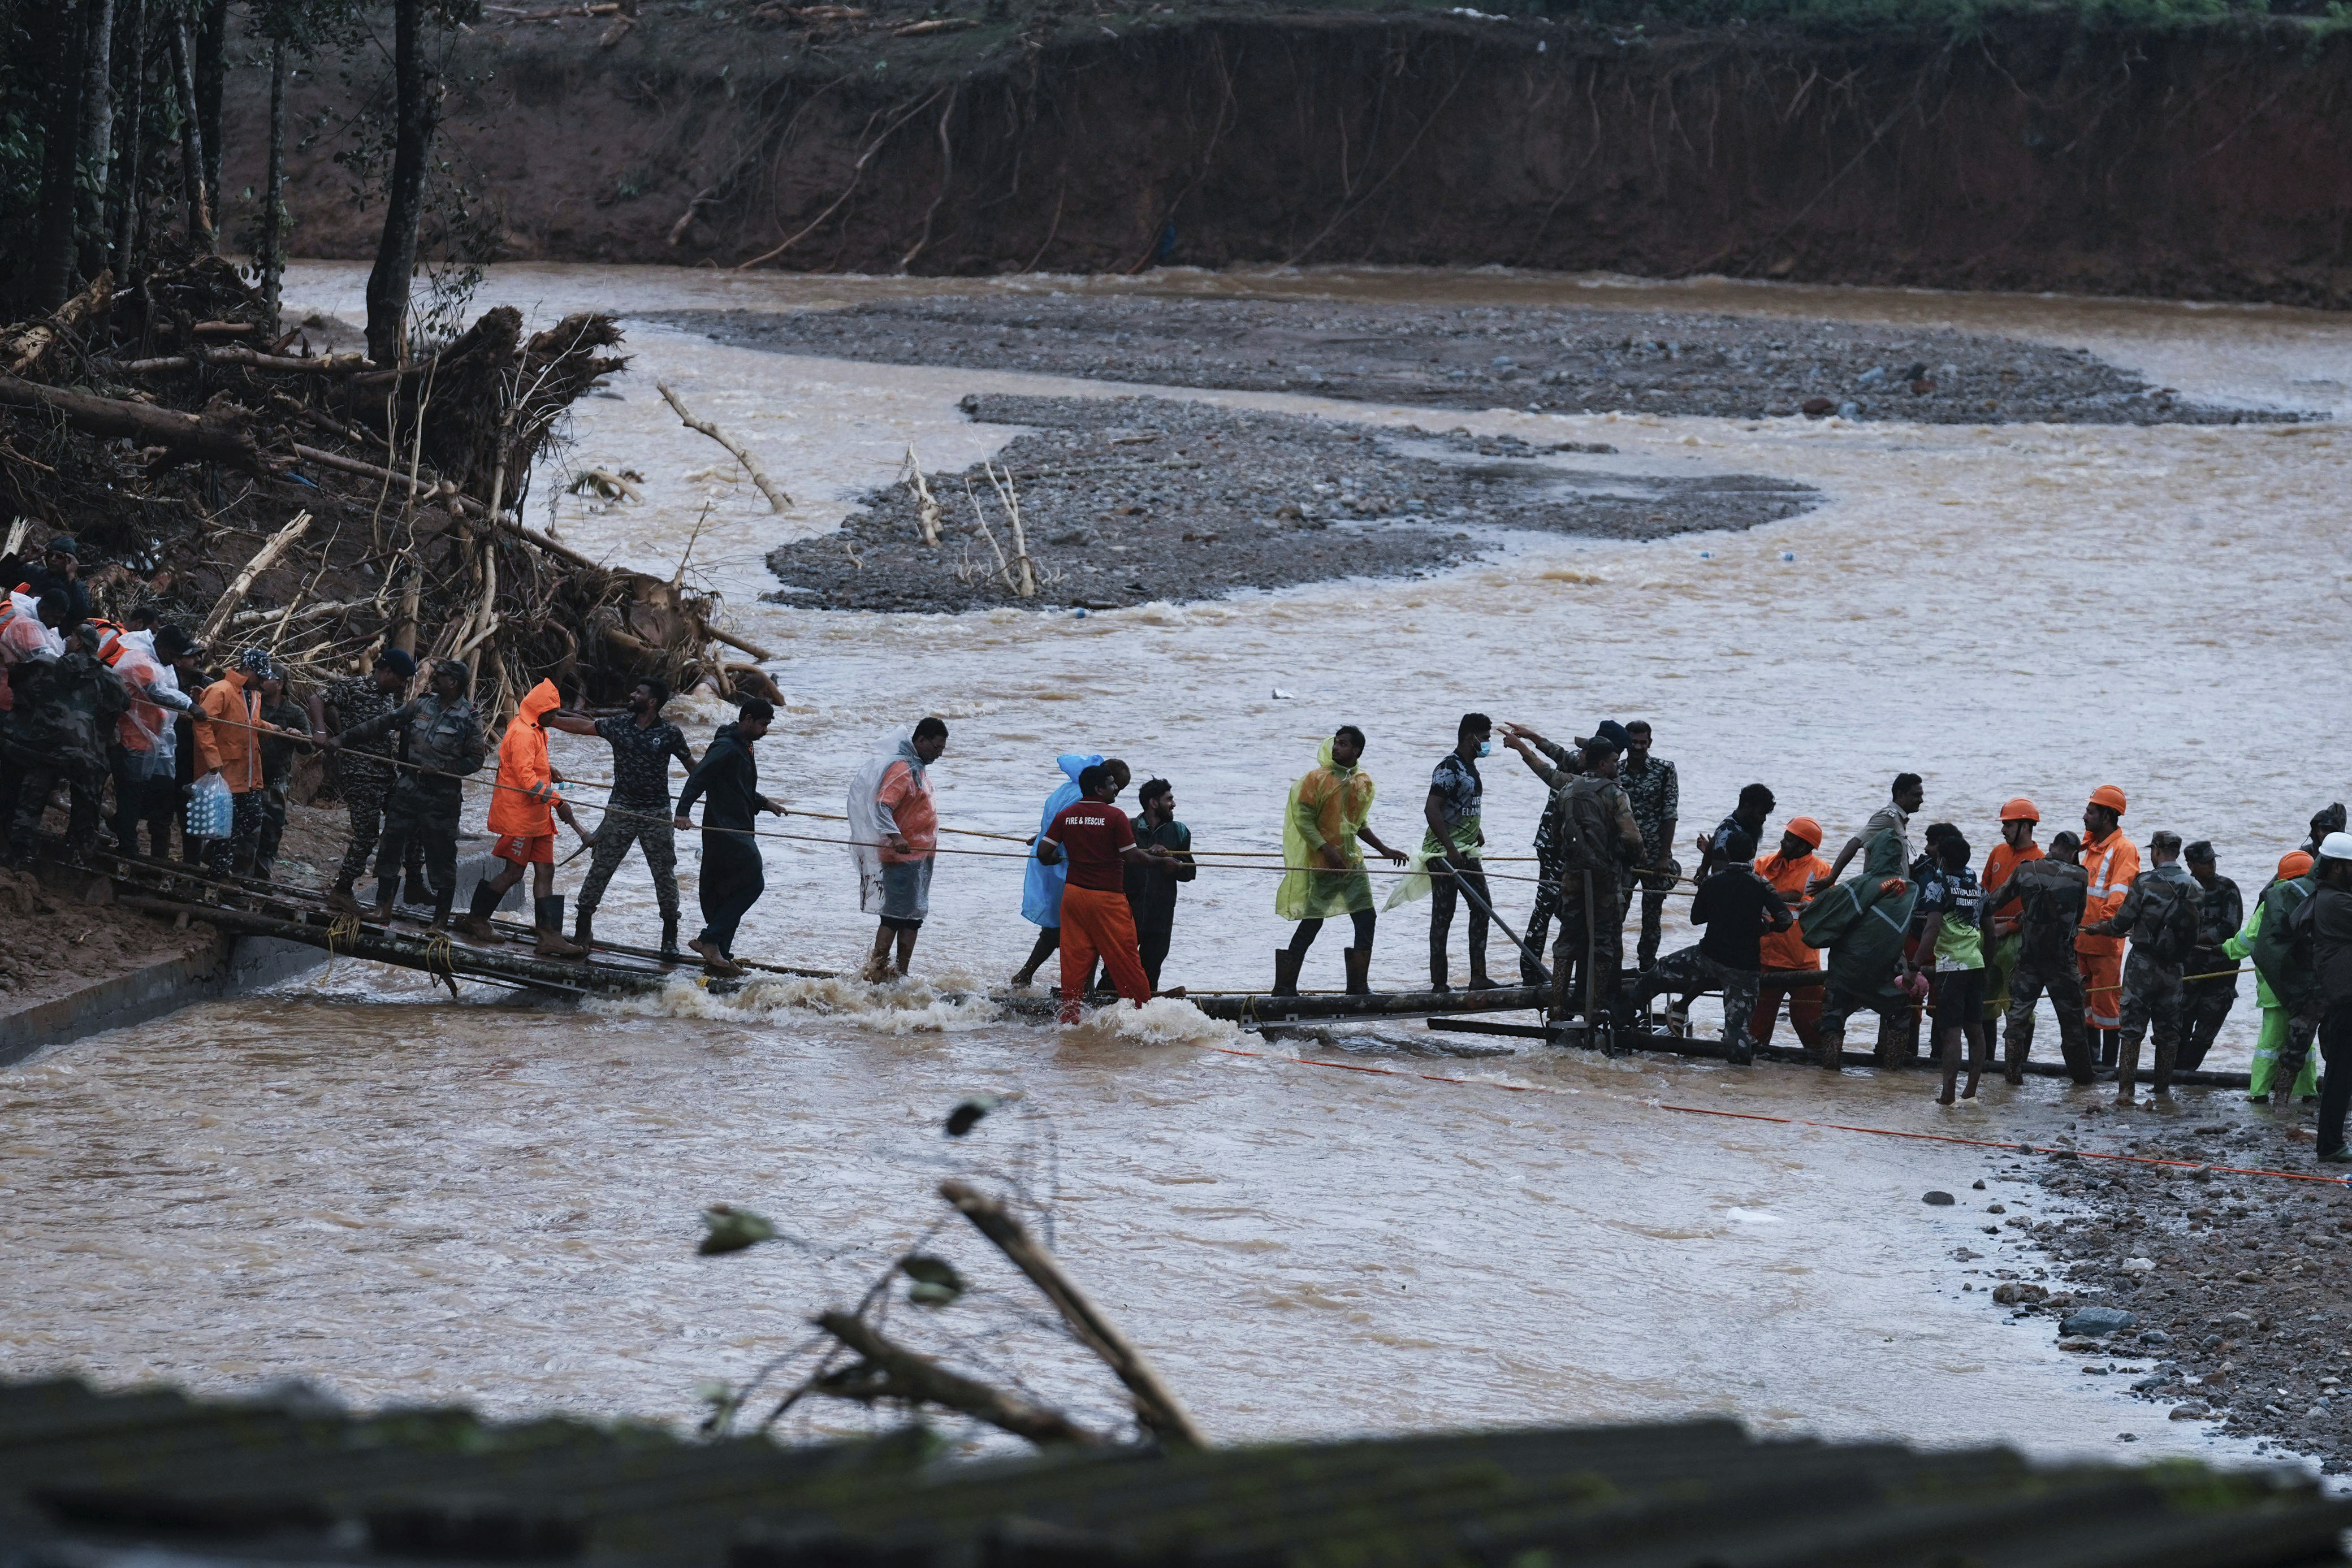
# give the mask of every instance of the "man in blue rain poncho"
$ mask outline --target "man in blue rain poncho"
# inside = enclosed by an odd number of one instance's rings
[[[1027,961],[1011,979],[1014,987],[1031,986],[1040,967],[1059,949],[1062,897],[1067,874],[1066,860],[1049,865],[1032,856],[1026,864],[1022,911],[1024,918],[1041,928]],[[1131,773],[1126,762],[1097,754],[1063,754],[1055,759],[1066,781],[1048,796],[1041,814],[1040,836],[1050,832],[1058,815],[1080,798],[1079,776],[1087,767],[1100,765],[1109,771],[1122,791],[1131,783]]]
[[[1875,1011],[1885,1018],[1904,1016],[1917,1006],[1919,998],[1897,982],[1906,931],[1919,892],[1908,878],[1904,837],[1896,828],[1884,825],[1863,842],[1864,870],[1860,875],[1820,894],[1799,920],[1802,937],[1809,946],[1827,949],[1826,998],[1815,1035],[1818,1064],[1832,1071],[1841,1070],[1845,1019],[1857,1010]]]

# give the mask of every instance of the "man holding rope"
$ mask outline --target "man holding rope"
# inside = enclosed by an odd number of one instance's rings
[[[662,922],[661,955],[666,961],[678,958],[680,905],[667,762],[676,757],[690,776],[698,763],[681,731],[660,714],[671,693],[666,682],[649,675],[631,688],[626,714],[596,719],[562,711],[547,715],[544,726],[565,733],[603,737],[611,747],[614,786],[594,836],[590,869],[579,892],[572,940],[584,949],[592,945],[593,915],[608,884],[633,844],[641,850],[651,877]]]
[[[404,750],[401,776],[383,802],[384,832],[377,861],[376,920],[390,922],[406,845],[414,838],[425,843],[426,873],[434,899],[433,929],[448,930],[456,887],[456,847],[462,805],[461,779],[480,769],[487,747],[476,710],[465,695],[471,674],[461,663],[444,660],[436,665],[429,693],[321,742],[331,752],[362,747],[376,753]],[[487,915],[478,890],[476,911]]]

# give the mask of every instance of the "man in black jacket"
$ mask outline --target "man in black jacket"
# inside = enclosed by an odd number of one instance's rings
[[[698,895],[706,924],[700,935],[688,944],[713,975],[730,977],[743,973],[730,955],[739,924],[764,891],[763,860],[752,836],[755,813],[762,810],[782,817],[786,809],[760,794],[751,747],[767,732],[774,716],[771,703],[754,697],[740,706],[738,721],[721,727],[678,796],[673,825],[679,831],[694,828],[689,813],[697,800],[705,800]]]
[[[2289,919],[2290,941],[2309,953],[2310,966],[2326,1002],[2318,1037],[2325,1066],[2316,1143],[2319,1160],[2331,1164],[2352,1164],[2352,1150],[2346,1147],[2344,1127],[2347,1109],[2352,1109],[2352,833],[2338,829],[2324,836],[2312,871],[2315,890]]]

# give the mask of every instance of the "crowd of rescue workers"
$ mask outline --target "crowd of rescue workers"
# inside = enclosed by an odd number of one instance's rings
[[[1875,1014],[1880,1061],[1916,1061],[1925,1025],[1947,1103],[1976,1095],[1999,1032],[2007,1082],[2022,1082],[2042,997],[2055,1013],[2064,1071],[2079,1084],[2113,1069],[2119,1101],[2134,1098],[2144,1039],[2153,1033],[2152,1093],[2200,1067],[2238,997],[2241,965],[2252,964],[2262,1016],[2249,1090],[2256,1103],[2319,1100],[2318,1157],[2350,1164],[2342,1127],[2352,1095],[2352,839],[2341,803],[2322,810],[2250,907],[2208,843],[2155,831],[2143,852],[2123,830],[2127,797],[2113,783],[2089,791],[2081,825],[2039,843],[2040,810],[2022,798],[2003,806],[1980,869],[1960,827],[1934,821],[1911,841],[1923,781],[1907,771],[1832,861],[1815,819],[1790,815],[1769,841],[1775,795],[1756,782],[1713,831],[1692,840],[1694,875],[1678,861],[1679,779],[1644,722],[1605,721],[1569,747],[1474,712],[1432,774],[1418,850],[1394,848],[1374,831],[1363,732],[1342,725],[1288,794],[1276,914],[1297,924],[1274,961],[1273,998],[1291,997],[1324,922],[1347,916],[1346,992],[1366,995],[1379,911],[1428,896],[1430,991],[1450,992],[1449,933],[1465,908],[1471,990],[1496,989],[1486,951],[1498,925],[1554,1019],[1597,1045],[1653,1023],[1684,1035],[1694,998],[1721,996],[1727,1059],[1747,1064],[1786,1011],[1800,1044],[1822,1068],[1840,1070],[1847,1019]],[[404,897],[433,928],[498,942],[491,915],[529,873],[539,956],[578,959],[595,945],[594,912],[633,847],[646,862],[662,921],[661,957],[682,959],[676,835],[703,806],[698,892],[705,924],[687,946],[711,974],[740,976],[734,937],[765,886],[754,819],[787,809],[760,793],[752,751],[775,717],[769,702],[747,699],[698,759],[663,710],[671,694],[656,678],[638,682],[621,714],[568,712],[550,680],[530,688],[499,738],[487,823],[494,864],[453,923],[463,788],[489,756],[467,664],[443,660],[423,673],[406,651],[380,649],[370,670],[298,696],[266,649],[244,648],[211,671],[194,636],[142,609],[119,622],[93,614],[73,538],[58,536],[0,607],[0,801],[13,865],[32,861],[53,796],[67,793],[66,857],[87,863],[104,820],[114,852],[163,861],[200,866],[224,894],[274,874],[298,749],[315,746],[331,757],[351,830],[327,902],[346,915],[367,917],[356,889],[373,860],[373,919],[390,923]],[[1168,779],[1146,780],[1132,818],[1115,804],[1133,779],[1120,759],[1070,754],[1030,841],[1021,912],[1040,932],[1013,984],[1025,988],[1058,951],[1060,1018],[1074,1022],[1098,982],[1137,1007],[1160,991],[1179,895],[1200,864]],[[948,725],[932,716],[857,770],[845,806],[863,909],[878,917],[865,980],[904,978],[925,916],[940,831],[928,771],[947,748]],[[1490,889],[1478,766],[1497,733],[1549,789],[1534,844],[1536,897],[1523,934],[1500,922]],[[612,752],[611,794],[593,834],[578,823],[547,747],[550,729],[604,739]],[[592,852],[569,936],[553,876],[559,821]],[[1660,955],[1665,901],[1687,893],[1696,944]],[[1375,897],[1367,848],[1398,878],[1385,901]],[[1623,929],[1639,906],[1636,967],[1623,967]],[[688,777],[673,801],[670,760]]]

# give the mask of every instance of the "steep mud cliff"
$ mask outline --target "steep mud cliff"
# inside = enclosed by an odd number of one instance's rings
[[[535,23],[495,11],[452,55],[444,148],[488,214],[502,256],[934,274],[1140,269],[1156,262],[1484,265],[2341,304],[2352,301],[2352,147],[2338,133],[2352,81],[2352,38],[2293,19],[2172,32],[2087,31],[2071,21],[2011,19],[1978,33],[1819,37],[1756,26],[1648,35],[1576,23],[1448,15],[1219,11],[945,23],[904,37],[908,19],[772,5],[729,19],[688,5],[647,4],[633,25],[603,15]],[[294,158],[298,255],[365,255],[375,213],[353,203],[333,136],[319,136]],[[237,72],[227,190],[258,184],[264,120],[261,73]],[[297,80],[296,109],[313,113],[351,92],[332,73]]]

